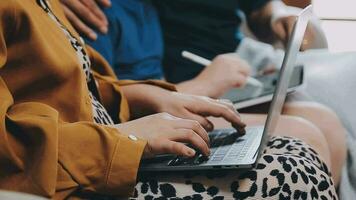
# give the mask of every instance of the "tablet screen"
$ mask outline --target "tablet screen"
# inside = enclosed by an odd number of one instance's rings
[[[275,89],[276,84],[278,79],[279,71],[273,73],[256,77],[254,77],[263,83],[263,89],[256,88],[255,86],[247,85],[243,88],[233,89],[226,93],[222,98],[224,99],[228,99],[235,103],[238,103],[251,100],[256,99],[270,95],[272,95]],[[303,84],[303,67],[301,66],[296,66],[294,69],[293,75],[290,81],[289,88],[295,88]]]

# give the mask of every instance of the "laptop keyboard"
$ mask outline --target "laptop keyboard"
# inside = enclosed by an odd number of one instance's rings
[[[247,140],[246,137],[239,137],[235,130],[231,129],[220,129],[209,133],[211,152],[210,157],[203,156],[201,153],[197,153],[194,157],[190,158],[179,156],[176,157],[167,163],[169,166],[190,165],[199,165],[204,163],[211,164],[217,164],[222,162],[235,162],[244,158],[248,152],[248,151],[254,140],[252,138],[258,133],[258,129],[249,129],[248,134],[251,138]]]

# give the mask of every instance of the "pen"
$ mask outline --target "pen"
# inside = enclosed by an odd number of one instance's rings
[[[207,59],[192,53],[187,51],[182,51],[182,55],[183,57],[188,59],[192,61],[202,65],[207,66],[211,64],[211,61]],[[263,86],[263,84],[259,81],[256,79],[252,77],[248,77],[247,80],[247,84],[249,84],[258,87],[262,88]]]

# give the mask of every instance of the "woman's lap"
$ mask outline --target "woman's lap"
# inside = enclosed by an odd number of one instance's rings
[[[134,199],[182,199],[186,200],[191,199],[285,199],[337,199],[335,189],[329,171],[325,165],[314,150],[300,140],[286,137],[274,137],[270,141],[265,150],[255,169],[242,172],[232,171],[226,171],[194,172],[190,173],[184,172],[174,172],[142,174],[139,178],[139,182],[136,186]]]

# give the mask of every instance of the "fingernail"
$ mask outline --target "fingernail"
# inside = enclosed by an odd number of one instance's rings
[[[188,152],[189,157],[190,156],[194,156],[196,153],[196,151],[192,149],[191,148]]]
[[[241,135],[245,135],[246,134],[246,130],[243,128],[239,128],[239,130],[238,130]]]
[[[97,34],[93,32],[91,32],[90,34],[89,32],[89,36],[92,40],[96,40],[97,38]]]
[[[213,125],[209,123],[208,122],[207,127],[208,131],[212,131],[213,127]]]
[[[108,32],[108,28],[106,26],[102,26],[101,28],[100,26],[100,31],[105,34]]]
[[[241,126],[242,127],[246,127],[246,124],[240,116],[239,123]]]

